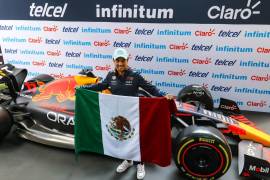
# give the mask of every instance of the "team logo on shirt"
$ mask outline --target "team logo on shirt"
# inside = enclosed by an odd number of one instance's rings
[[[125,117],[121,116],[119,116],[112,118],[112,120],[107,124],[106,125],[107,129],[111,136],[112,136],[117,140],[121,141],[126,140],[132,137],[134,134],[135,129],[131,127],[130,123],[129,122]]]

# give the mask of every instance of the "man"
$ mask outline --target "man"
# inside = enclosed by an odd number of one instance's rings
[[[145,80],[139,73],[133,71],[128,65],[128,61],[129,55],[126,50],[122,48],[119,48],[114,51],[113,56],[113,61],[115,68],[113,71],[109,72],[103,82],[97,84],[91,85],[86,85],[82,87],[84,88],[96,91],[101,91],[106,89],[110,90],[112,94],[126,96],[138,96],[139,87],[140,87],[149,93],[154,96],[162,97],[164,94],[160,92],[157,88],[150,83]],[[125,160],[117,167],[116,171],[119,173],[123,172],[133,165],[133,161]],[[139,162],[137,165],[137,179],[143,179],[145,175],[145,168],[143,163]],[[168,99],[172,99],[174,97],[171,95],[164,96]]]

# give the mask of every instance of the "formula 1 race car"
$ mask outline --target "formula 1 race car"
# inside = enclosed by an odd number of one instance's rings
[[[208,90],[202,86],[196,85],[190,85],[182,89],[177,96],[177,113],[171,115],[172,134],[173,146],[173,158],[176,165],[180,172],[187,177],[193,179],[215,179],[220,177],[226,173],[230,166],[232,159],[232,154],[238,150],[239,164],[239,174],[245,176],[254,176],[260,178],[268,178],[270,165],[270,136],[254,127],[254,124],[241,115],[237,104],[233,101],[225,99],[221,99],[219,108],[214,110],[212,97]],[[3,139],[10,131],[12,126],[15,126],[14,133],[23,138],[32,141],[56,147],[74,149],[74,124],[75,100],[75,86],[94,83],[99,83],[99,78],[94,76],[91,70],[83,70],[78,75],[70,76],[60,79],[55,79],[49,75],[43,74],[37,76],[25,82],[28,70],[17,68],[9,64],[0,65],[0,138]],[[148,96],[142,90],[141,95]]]

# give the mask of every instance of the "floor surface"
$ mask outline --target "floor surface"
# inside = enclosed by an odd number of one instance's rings
[[[0,180],[131,180],[136,179],[136,168],[135,166],[131,168],[126,172],[122,174],[115,173],[115,169],[121,161],[117,159],[112,158],[90,153],[80,155],[80,156],[77,162],[73,151],[45,146],[18,138],[12,133],[5,139],[4,139],[0,145]],[[179,173],[173,161],[169,167],[164,168],[154,165],[146,164],[146,173],[145,180],[175,180],[184,179]],[[270,113],[263,113],[245,112],[245,115],[251,120],[257,123],[257,126],[270,134]],[[243,180],[249,178],[243,178],[238,176],[237,159],[235,156],[233,162],[228,172],[220,180],[236,180],[238,179]]]

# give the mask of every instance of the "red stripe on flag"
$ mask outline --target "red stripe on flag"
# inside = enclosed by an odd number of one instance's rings
[[[141,154],[141,158],[143,162],[155,163],[161,166],[166,166],[170,165],[171,157],[171,138],[170,119],[171,109],[173,112],[171,113],[175,113],[176,107],[173,101],[169,101],[164,98],[140,98],[140,140]]]

